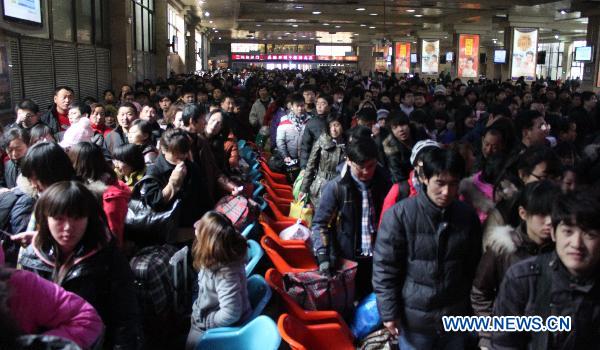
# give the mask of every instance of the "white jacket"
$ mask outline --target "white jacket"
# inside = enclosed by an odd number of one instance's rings
[[[264,105],[259,98],[257,99],[252,106],[249,115],[249,122],[252,127],[258,128],[264,125],[264,117],[266,113],[266,109]],[[270,99],[267,106],[274,100]]]

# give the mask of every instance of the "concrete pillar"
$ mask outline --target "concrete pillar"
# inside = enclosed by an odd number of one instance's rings
[[[109,25],[111,48],[111,65],[112,85],[115,89],[124,84],[133,84],[135,81],[135,73],[133,67],[133,45],[134,47],[132,24],[132,2],[119,0],[110,0],[110,27]]]
[[[155,71],[157,79],[168,79],[167,60],[170,48],[167,46],[171,40],[168,36],[167,7],[167,1],[163,0],[155,1],[155,35],[156,65]]]
[[[186,31],[185,35],[186,37],[186,60],[185,58],[186,72],[191,73],[195,72],[196,68],[196,53],[198,49],[196,46],[195,36],[196,32],[196,27],[200,21],[197,17],[192,14],[188,13],[185,17],[185,21]]]
[[[588,45],[592,45],[594,48],[594,53],[593,51],[594,58],[591,63],[585,63],[582,81],[582,89],[587,90],[598,89],[600,86],[600,68],[599,70],[600,62],[600,15],[597,15],[588,17],[587,34],[586,40]]]
[[[373,71],[375,67],[375,62],[374,58],[372,54],[373,50],[373,45],[367,44],[359,44],[358,53],[359,56],[358,67],[361,72],[363,76],[369,75],[371,71]]]
[[[573,42],[564,42],[564,48],[562,56],[562,63],[560,79],[564,82],[571,74],[572,57],[571,53],[572,47]]]

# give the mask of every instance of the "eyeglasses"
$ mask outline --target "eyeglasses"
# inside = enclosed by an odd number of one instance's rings
[[[551,129],[551,125],[545,122],[543,123],[539,126],[539,128],[540,130],[545,131],[549,131]]]

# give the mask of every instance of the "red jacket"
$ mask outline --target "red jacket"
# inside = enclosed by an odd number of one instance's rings
[[[396,204],[396,203],[405,198],[417,196],[417,191],[415,186],[413,182],[414,170],[412,170],[409,175],[407,180],[393,185],[384,200],[382,209],[380,217],[379,225],[380,225],[386,210],[390,208]],[[401,185],[404,186],[403,191],[401,191]],[[406,195],[408,190],[408,197]]]
[[[108,185],[102,196],[103,208],[108,220],[108,225],[111,231],[117,238],[118,246],[121,248],[123,241],[125,218],[127,213],[128,203],[131,196],[131,192],[128,186],[120,180],[116,185]]]

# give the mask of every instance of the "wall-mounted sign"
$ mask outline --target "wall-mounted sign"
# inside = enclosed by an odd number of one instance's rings
[[[243,60],[266,61],[315,61],[316,55],[287,54],[262,54],[258,55],[236,54],[231,54],[232,60]]]
[[[464,34],[460,34],[459,37],[458,66],[458,77],[465,78],[475,78],[478,76],[479,60],[479,35]]]

